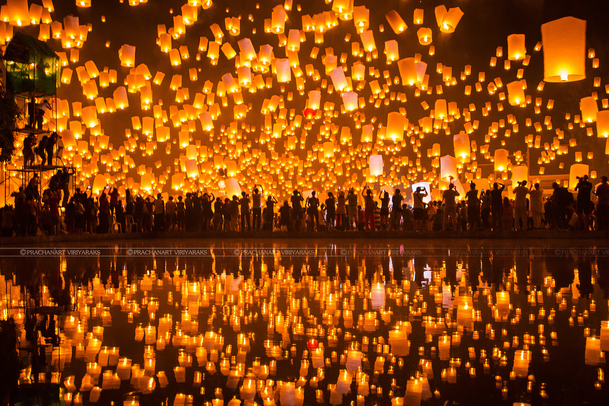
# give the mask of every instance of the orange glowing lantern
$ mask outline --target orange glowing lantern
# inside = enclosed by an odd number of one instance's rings
[[[541,28],[544,58],[544,81],[549,82],[566,82],[582,80],[586,77],[585,69],[586,47],[586,21],[571,17],[565,17],[560,19],[543,24]]]

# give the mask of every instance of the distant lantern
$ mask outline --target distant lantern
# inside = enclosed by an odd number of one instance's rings
[[[291,81],[291,70],[290,66],[289,59],[285,58],[278,58],[275,60],[276,68],[276,73],[278,83],[286,83]]]
[[[578,176],[580,178],[585,175],[589,175],[589,165],[585,164],[573,164],[570,166],[569,187],[570,190],[574,190],[579,182]]]
[[[396,10],[391,10],[386,13],[385,17],[392,29],[396,34],[400,34],[407,29],[407,25],[399,14]]]
[[[348,112],[355,110],[358,108],[358,95],[356,92],[350,91],[352,92],[346,92],[342,95],[343,103],[345,107],[345,110]]]
[[[585,97],[580,100],[580,108],[582,116],[582,121],[589,123],[596,121],[596,116],[598,112],[598,106],[597,102],[594,98],[590,96],[591,97]]]
[[[602,111],[598,111],[596,117],[597,136],[602,137],[609,138],[609,110],[604,110]]]
[[[323,148],[324,156],[327,158],[333,157],[334,155],[334,144],[332,141],[328,141],[323,144]]]
[[[398,67],[402,81],[402,84],[407,85],[413,85],[422,82],[425,76],[425,72],[427,67],[427,64],[423,62],[418,62],[413,58],[406,58],[398,61]]]
[[[383,159],[382,155],[370,155],[369,158],[369,162],[370,176],[381,176],[383,173]]]
[[[470,162],[470,142],[469,135],[465,132],[461,132],[453,137],[453,141],[455,157],[459,159],[460,161],[465,162]]]
[[[415,25],[419,25],[423,24],[424,18],[424,9],[418,9],[418,8],[413,11],[413,22]]]
[[[375,41],[373,32],[370,30],[366,30],[360,34],[361,41],[364,48],[367,52],[371,52],[377,49]]]
[[[127,92],[126,88],[123,86],[116,88],[113,94],[114,101],[116,108],[120,109],[124,109],[130,106],[129,105],[129,104]]]
[[[342,91],[343,90],[348,86],[348,82],[347,81],[343,70],[342,67],[337,67],[331,71],[330,76],[332,80],[332,82],[334,86],[338,91]]]
[[[446,119],[447,115],[447,101],[444,99],[437,99],[435,102],[435,110],[434,108],[435,114],[435,118],[440,119]]]
[[[391,112],[388,114],[387,125],[387,129],[386,136],[394,141],[402,141],[404,137],[404,131],[406,126],[407,120],[405,116],[398,112]]]
[[[125,44],[120,48],[119,53],[119,58],[121,62],[121,66],[128,67],[133,67],[135,64],[135,54],[136,48],[133,46]]]
[[[432,32],[431,28],[423,27],[417,31],[417,36],[420,44],[423,45],[428,45],[432,43]]]
[[[238,41],[238,45],[240,50],[242,61],[247,60],[251,61],[255,59],[256,59],[256,53],[253,45],[250,39],[248,38],[244,38]]]
[[[565,17],[560,19],[543,24],[541,28],[544,58],[544,81],[549,82],[568,82],[582,80],[586,77],[585,69],[586,49],[586,21],[571,17]]]
[[[271,24],[271,28],[272,32],[276,34],[280,34],[284,33],[285,26],[285,22],[287,17],[285,10],[282,5],[277,5],[272,11]]]
[[[505,149],[497,149],[496,151],[495,149],[494,160],[494,170],[500,172],[502,172],[506,170],[508,166],[508,163],[509,151]]]
[[[526,54],[525,35],[523,34],[512,34],[507,37],[508,47],[508,60],[520,60],[525,58]]]
[[[463,13],[459,7],[455,7],[450,9],[444,14],[441,22],[439,22],[439,27],[442,32],[447,33],[452,33],[454,32],[464,13]]]
[[[458,177],[457,164],[457,160],[453,156],[447,155],[440,158],[440,170],[441,174],[440,175],[442,180],[446,181],[450,181],[452,179],[457,179]]]
[[[518,81],[511,82],[507,84],[508,96],[508,100],[510,105],[515,106],[519,105],[525,102],[524,80]]]

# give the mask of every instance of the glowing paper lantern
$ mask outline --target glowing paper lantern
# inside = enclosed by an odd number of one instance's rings
[[[369,158],[369,162],[370,176],[381,176],[383,173],[383,159],[382,155],[370,155]]]
[[[76,139],[73,132],[70,130],[65,129],[67,130],[62,131],[61,134],[62,139],[64,147],[65,150],[70,151],[74,150],[77,146]]]
[[[8,14],[10,24],[14,26],[26,26],[30,25],[29,13],[28,0],[8,0],[6,6],[6,11]]]
[[[586,43],[586,21],[571,17],[565,17],[560,19],[543,24],[541,28],[544,58],[544,81],[549,82],[566,82],[582,80],[586,77],[585,71]]]
[[[407,29],[407,25],[397,11],[391,9],[385,16],[387,20],[393,31],[397,34],[401,33]]]
[[[342,96],[343,101],[345,108],[347,112],[355,110],[358,108],[358,94],[355,92],[345,92]]]
[[[407,124],[407,120],[405,116],[398,112],[388,112],[387,127],[386,136],[394,141],[402,141],[404,137],[404,131]]]
[[[524,80],[518,81],[511,82],[507,84],[508,96],[508,100],[510,105],[518,105],[522,104],[525,100],[524,84]]]
[[[569,185],[569,189],[573,191],[579,182],[578,177],[582,177],[585,175],[589,175],[589,165],[585,164],[573,164],[570,166]]]
[[[432,31],[431,29],[426,27],[421,27],[417,32],[417,36],[420,44],[423,45],[428,45],[432,43]]]
[[[518,166],[514,166],[511,168],[512,178],[511,176],[512,184],[512,188],[514,188],[518,186],[518,182],[527,181],[528,183],[528,166],[526,165],[522,165]]]
[[[470,162],[470,141],[469,136],[466,132],[461,132],[453,137],[453,141],[455,156],[457,158],[463,162]]]
[[[458,177],[457,164],[457,160],[453,157],[449,155],[440,158],[440,170],[441,174],[440,177],[444,180],[448,181],[452,179],[457,179]]]
[[[330,141],[326,142],[323,145],[324,156],[328,158],[334,156],[334,143]]]
[[[597,111],[596,118],[597,136],[600,137],[605,137],[605,138],[609,137],[609,110],[605,110],[601,111]]]
[[[275,60],[277,81],[280,83],[286,83],[291,81],[291,69],[289,59],[279,58]]]
[[[435,102],[435,117],[441,119],[445,119],[447,115],[447,103],[445,99],[437,99]]]
[[[446,13],[446,9],[444,5],[436,7],[436,11],[439,8],[443,8],[444,13],[440,13],[436,12],[436,16],[439,27],[442,32],[447,33],[454,33],[455,29],[463,15],[463,13],[459,7],[451,8]],[[437,18],[441,14],[441,20]]]
[[[526,55],[525,34],[512,34],[507,37],[508,49],[508,60],[517,60],[524,59]]]
[[[344,89],[348,86],[348,82],[347,81],[343,70],[342,67],[337,67],[331,71],[330,75],[334,86],[338,91],[342,91]]]
[[[427,64],[423,62],[418,62],[413,58],[406,58],[398,61],[398,66],[403,85],[412,85],[423,82],[425,75]]]
[[[232,196],[240,196],[241,194],[241,188],[239,183],[237,179],[233,178],[229,178],[225,180],[226,195],[230,198],[232,198]]]
[[[590,123],[596,121],[596,116],[598,112],[598,106],[596,100],[591,96],[589,97],[585,97],[580,100],[580,104],[581,116],[582,121]]]
[[[508,166],[508,163],[509,151],[505,149],[497,149],[496,151],[495,149],[494,160],[494,170],[497,171],[502,172],[506,170]]]
[[[377,49],[376,46],[373,32],[370,30],[366,30],[360,34],[361,41],[364,48],[367,52],[371,52]]]
[[[136,49],[135,46],[124,44],[119,51],[119,58],[121,62],[121,66],[128,67],[133,67],[135,63],[135,53]]]

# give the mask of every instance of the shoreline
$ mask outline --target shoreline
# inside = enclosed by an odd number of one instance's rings
[[[4,237],[0,238],[0,246],[6,247],[24,245],[72,242],[137,242],[156,240],[214,240],[218,241],[247,240],[254,243],[256,239],[273,240],[335,240],[335,242],[361,240],[457,240],[503,240],[512,240],[516,243],[525,240],[566,240],[596,242],[609,242],[609,231],[582,231],[531,230],[527,231],[509,231],[503,232],[481,231],[456,231],[452,232],[434,231],[415,232],[411,231],[385,231],[363,232],[359,231],[285,232],[278,231],[274,232],[182,232],[178,231],[162,232],[87,234],[66,234],[51,236]]]

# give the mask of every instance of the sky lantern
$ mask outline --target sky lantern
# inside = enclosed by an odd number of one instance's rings
[[[446,13],[446,9],[444,5],[436,7],[436,16],[439,28],[442,32],[447,33],[453,33],[463,15],[463,13],[459,7],[450,8]],[[438,19],[439,13],[441,16],[441,20]],[[440,7],[440,13],[437,12]]]
[[[390,10],[385,16],[387,21],[393,30],[396,34],[400,34],[408,28],[406,24],[402,18],[396,10]]]
[[[422,82],[424,78],[427,64],[423,62],[418,62],[413,58],[406,58],[398,61],[398,66],[403,85],[404,84],[413,85]]]
[[[126,88],[124,86],[120,86],[113,92],[113,96],[115,105],[118,109],[124,109],[128,107],[129,107],[129,102]]]
[[[578,19],[574,17],[565,17],[543,24],[541,27],[544,59],[544,81],[549,82],[568,82],[582,80],[586,77],[585,69],[586,47],[586,21]]]
[[[437,99],[435,102],[435,110],[434,108],[435,113],[435,117],[441,119],[445,119],[447,116],[447,103],[445,99]]]
[[[508,166],[508,163],[509,151],[505,149],[496,149],[494,155],[494,170],[498,172],[502,172],[506,170]]]
[[[455,157],[456,157],[462,162],[470,162],[470,142],[469,135],[465,132],[461,132],[453,137],[453,141]]]
[[[598,106],[597,102],[593,97],[589,96],[590,97],[585,97],[580,100],[581,119],[585,122],[590,123],[594,122],[596,120],[596,116],[598,112]]]
[[[578,176],[580,178],[585,175],[589,175],[589,165],[576,163],[570,166],[569,183],[569,189],[573,191],[579,182]]]
[[[370,155],[369,158],[369,162],[370,176],[377,177],[377,176],[381,176],[383,173],[383,159],[382,155]]]
[[[358,94],[355,92],[350,91],[352,92],[346,92],[342,95],[343,103],[345,107],[345,110],[348,112],[355,110],[358,108]]]
[[[405,116],[398,112],[389,112],[387,122],[387,129],[386,136],[391,139],[395,141],[399,141],[403,140],[404,136],[404,131],[407,124],[407,120]]]
[[[9,17],[9,21],[11,25],[20,27],[30,25],[29,13],[28,0],[8,0],[6,6],[6,10]]]
[[[415,25],[419,25],[423,24],[424,18],[424,9],[415,8],[413,12],[413,22]]]
[[[121,66],[128,67],[133,67],[135,63],[135,53],[136,49],[135,46],[127,45],[129,44],[124,44],[119,51],[119,58],[121,62]]]
[[[286,83],[291,81],[291,70],[290,66],[289,59],[285,58],[277,58],[275,61],[277,82],[282,83]]]
[[[357,6],[353,8],[353,16],[354,24],[358,32],[361,32],[368,29],[369,25],[369,14],[370,10],[364,6]]]
[[[399,49],[398,42],[395,40],[390,40],[385,42],[385,51],[384,51],[387,57],[388,61],[394,61],[399,59]]]
[[[240,52],[241,59],[244,60],[252,61],[252,60],[256,59],[256,53],[253,45],[251,40],[248,38],[242,38],[242,39],[238,41],[238,45]]]
[[[609,138],[609,110],[603,110],[597,112],[596,117],[597,136],[602,137]]]
[[[453,156],[447,155],[440,158],[440,175],[441,179],[445,181],[449,181],[452,179],[457,179],[458,177],[457,164],[457,160]]]
[[[71,151],[77,149],[77,144],[75,136],[74,138],[74,133],[70,130],[66,130],[61,131],[61,135],[64,147],[66,151]]]
[[[428,45],[432,43],[432,32],[431,28],[423,27],[417,31],[417,36],[420,44],[423,45]]]
[[[512,178],[511,176],[512,184],[512,188],[514,188],[518,186],[518,182],[527,181],[528,183],[528,174],[529,170],[527,165],[520,165],[518,166],[512,166],[511,170]]]
[[[343,70],[342,67],[337,67],[331,71],[330,75],[334,86],[338,91],[342,91],[344,89],[348,86],[348,82],[347,81]]]
[[[364,30],[360,35],[361,40],[363,46],[366,51],[371,52],[377,49],[376,47],[376,43],[375,43],[373,31],[369,30]]]
[[[521,105],[525,100],[524,84],[524,80],[520,80],[522,81],[517,81],[511,82],[507,84],[508,96],[508,100],[510,105],[514,106]]]
[[[280,34],[284,33],[285,27],[285,23],[287,19],[287,15],[285,10],[283,6],[280,4],[273,8],[272,12],[271,21],[271,28],[272,32],[276,34]]]
[[[508,49],[508,60],[514,61],[524,59],[526,55],[525,34],[512,34],[507,37]]]

